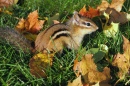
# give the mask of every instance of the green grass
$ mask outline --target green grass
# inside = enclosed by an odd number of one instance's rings
[[[47,78],[36,78],[30,74],[29,65],[29,61],[32,56],[31,54],[26,54],[23,52],[14,50],[13,46],[6,42],[0,42],[0,85],[5,86],[28,86],[26,85],[35,86],[66,86],[68,80],[72,80],[76,77],[73,71],[73,62],[75,58],[75,52],[71,51],[67,51],[64,55],[59,57],[55,57],[55,59],[51,68],[47,68],[46,70],[47,74]],[[75,10],[79,11],[84,5],[89,6],[96,7],[96,5],[100,3],[101,0],[24,0],[24,2],[19,5],[14,5],[13,8],[9,9],[13,14],[11,15],[4,13],[0,13],[0,26],[3,27],[10,26],[8,27],[14,28],[17,24],[19,20],[16,18],[26,18],[29,13],[35,10],[38,10],[40,18],[40,19],[44,19],[44,17],[51,17],[57,13],[61,14],[60,15],[60,21],[64,21],[68,16],[68,15],[72,15],[73,11]],[[100,44],[106,44],[109,48],[109,53],[108,55],[111,60],[116,53],[121,52],[122,54],[122,41],[121,34],[125,35],[129,40],[130,38],[130,27],[129,22],[124,25],[120,26],[120,31],[117,37],[115,38],[109,38],[105,37],[102,31],[96,31],[98,32],[92,34],[85,37],[83,45],[88,49],[93,48],[98,48]],[[123,11],[128,11],[130,2],[129,0],[127,0],[123,7]],[[130,77],[129,75],[128,78],[127,78],[119,83],[118,86],[122,86]],[[115,76],[114,79],[110,81],[112,83],[117,80]],[[44,28],[45,28],[49,26],[47,22]]]

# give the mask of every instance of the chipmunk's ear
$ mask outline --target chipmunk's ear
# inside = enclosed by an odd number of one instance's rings
[[[72,20],[73,24],[75,24],[79,25],[80,21],[80,19],[79,15],[77,11],[74,11],[73,14],[73,22]]]

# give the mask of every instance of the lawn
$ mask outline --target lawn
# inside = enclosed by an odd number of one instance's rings
[[[76,78],[75,73],[74,75],[73,68],[74,60],[76,57],[75,51],[71,50],[65,50],[65,54],[55,57],[55,59],[52,67],[46,69],[47,77],[48,78],[37,78],[33,76],[30,72],[29,64],[29,60],[33,57],[33,55],[29,53],[24,53],[22,50],[20,51],[15,50],[12,45],[11,45],[7,42],[0,40],[0,85],[5,86],[56,86],[66,86],[68,82],[68,80],[72,80]],[[3,12],[0,12],[0,27],[6,27],[15,28],[19,20],[16,18],[26,18],[29,13],[37,9],[40,17],[39,19],[44,19],[45,17],[50,18],[57,13],[59,13],[59,21],[61,22],[65,22],[67,18],[71,16],[74,10],[79,11],[85,4],[88,8],[88,6],[95,7],[99,4],[100,4],[101,0],[23,0],[19,0],[19,3],[14,5],[12,8],[6,9],[8,10],[12,13],[11,15]],[[107,38],[103,33],[101,29],[100,29],[92,34],[86,36],[83,41],[83,45],[86,49],[87,50],[93,48],[98,48],[99,45],[104,44],[108,46],[109,50],[108,56],[110,59],[114,59],[112,58],[117,52],[123,53],[122,46],[123,41],[122,38],[122,34],[129,39],[130,39],[130,26],[128,21],[127,23],[120,26],[119,35],[114,38]],[[122,11],[127,12],[128,12],[130,4],[130,0],[126,0],[123,7]],[[130,76],[129,76],[119,82],[117,86],[123,86],[125,82],[127,82],[130,77]],[[117,80],[116,76],[110,82],[112,85]],[[49,27],[49,22],[46,22],[43,28],[44,29],[48,27]],[[116,70],[117,69],[113,69],[111,72],[113,73],[113,77]],[[78,52],[81,53],[79,48]],[[106,0],[110,2],[112,0]]]

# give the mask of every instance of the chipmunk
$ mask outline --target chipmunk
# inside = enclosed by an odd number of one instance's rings
[[[82,41],[84,36],[87,34],[91,34],[91,33],[96,31],[98,28],[96,24],[91,20],[78,14],[78,12],[74,12],[74,13],[71,19],[65,24],[60,24],[62,23],[52,25],[52,26],[39,33],[35,41],[35,50],[39,52],[62,52],[63,48],[66,47],[68,48],[77,50],[81,44]],[[27,50],[27,48],[30,52],[33,48],[34,49],[31,45],[31,41],[28,40],[22,35],[17,31],[13,30],[15,29],[7,28],[0,28],[0,38],[1,38],[6,40],[12,44],[16,47],[21,47],[25,53]]]
[[[56,24],[52,26],[40,33],[39,34],[36,39],[35,44],[35,49],[40,52],[42,51],[43,52],[60,52],[58,51],[62,52],[63,48],[66,47],[70,49],[72,49],[77,50],[81,44],[81,43],[83,39],[86,34],[91,34],[91,33],[96,31],[98,28],[98,26],[91,20],[78,14],[79,13],[75,11],[71,19],[65,24],[60,24],[62,23]]]

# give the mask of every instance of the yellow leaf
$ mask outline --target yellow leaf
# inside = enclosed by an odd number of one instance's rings
[[[110,75],[110,69],[107,67],[104,68],[103,72],[99,72],[97,69],[97,67],[93,60],[92,56],[94,55],[91,54],[85,54],[87,55],[83,56],[82,60],[79,62],[75,62],[78,64],[76,65],[77,64],[73,65],[77,67],[74,67],[74,73],[75,71],[76,75],[79,75],[76,73],[80,73],[83,77],[85,83],[88,84],[96,83],[101,82],[105,80],[109,80],[111,76]]]
[[[74,80],[72,81],[74,82],[71,82],[69,81],[67,86],[84,86],[82,82],[81,75],[79,77]]]
[[[124,79],[126,74],[128,73],[129,69],[129,63],[125,56],[125,54],[122,54],[118,53],[118,54],[114,56],[114,61],[113,59],[112,65],[118,67],[119,69],[119,70],[118,74],[117,74],[120,79]]]
[[[113,59],[112,65],[118,67],[119,68],[119,72],[117,72],[117,75],[119,79],[116,83],[117,84],[120,80],[125,79],[129,72],[130,66],[130,43],[128,39],[123,36],[123,42],[124,40],[123,45],[123,47],[124,53],[122,54],[119,53],[114,56],[114,61]]]
[[[22,31],[25,29],[25,19],[21,18],[17,25],[16,24],[16,29],[21,32]]]
[[[104,12],[104,16],[105,16],[107,21],[106,22],[104,28],[103,26],[103,31],[106,36],[109,37],[115,37],[115,36],[119,29],[119,23],[113,23],[113,21],[110,25],[106,24],[108,23],[109,15],[105,13]]]
[[[126,17],[129,22],[130,20],[130,14],[126,13]]]
[[[39,53],[35,55],[30,59],[30,61],[29,65],[31,74],[34,75],[34,76],[39,78],[40,77],[46,77],[47,76],[45,72],[45,70],[47,67],[52,65],[53,58],[55,53],[50,54],[44,53]]]

